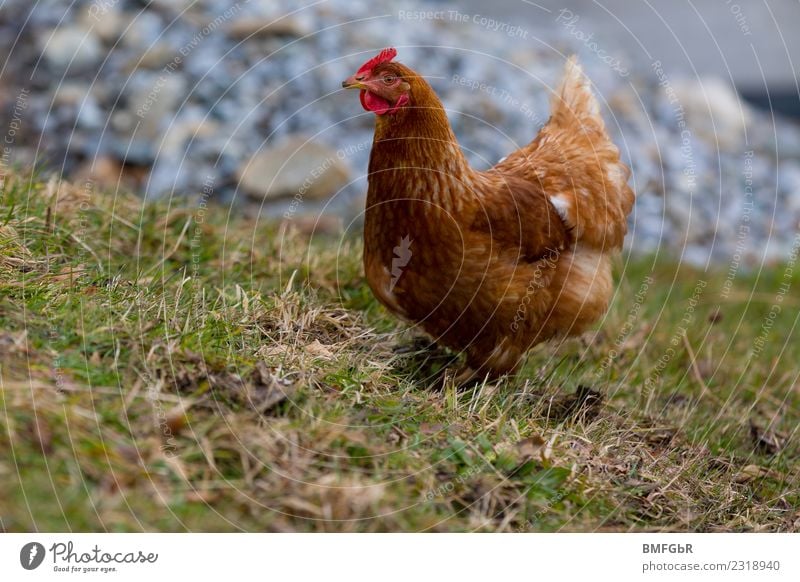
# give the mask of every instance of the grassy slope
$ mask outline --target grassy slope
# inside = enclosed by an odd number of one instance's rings
[[[225,208],[142,206],[134,197],[97,195],[81,187],[11,178],[3,187],[0,221],[0,530],[235,530],[300,531],[467,530],[496,531],[607,530],[799,530],[798,468],[800,405],[798,319],[799,268],[771,328],[762,328],[784,279],[784,267],[737,278],[727,299],[720,295],[728,273],[708,274],[651,261],[620,262],[620,290],[597,336],[535,349],[520,377],[464,391],[438,387],[435,373],[448,359],[391,317],[374,302],[361,274],[359,242],[334,239],[309,243],[305,237],[229,216]],[[763,351],[751,352],[760,335],[766,334]]]

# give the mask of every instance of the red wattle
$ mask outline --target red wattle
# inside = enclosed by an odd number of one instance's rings
[[[390,102],[375,94],[362,89],[359,96],[362,106],[365,110],[371,111],[379,115],[383,115],[387,113],[395,113],[399,108],[408,103],[409,100],[407,95],[402,95],[394,106]]]

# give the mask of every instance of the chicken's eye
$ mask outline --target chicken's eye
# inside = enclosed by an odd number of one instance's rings
[[[383,77],[383,82],[388,85],[389,85],[395,82],[396,78],[395,76],[391,75],[387,75]]]

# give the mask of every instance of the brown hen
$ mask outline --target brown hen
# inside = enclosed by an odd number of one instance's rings
[[[612,293],[611,258],[621,247],[635,196],[627,184],[629,169],[620,162],[618,149],[609,138],[588,82],[573,56],[567,63],[563,81],[552,99],[552,115],[535,139],[485,172],[472,169],[460,149],[440,100],[425,79],[404,65],[392,61],[397,51],[387,48],[342,84],[360,90],[362,107],[376,114],[376,126],[369,166],[369,183],[364,230],[364,267],[369,285],[382,304],[399,316],[419,326],[441,344],[466,354],[466,365],[458,381],[486,375],[493,377],[516,370],[526,351],[539,342],[582,333],[605,313]]]

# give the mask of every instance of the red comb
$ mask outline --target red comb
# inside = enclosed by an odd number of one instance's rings
[[[366,62],[358,69],[357,74],[371,69],[379,64],[392,61],[396,57],[397,53],[396,48],[385,48],[376,56]]]

